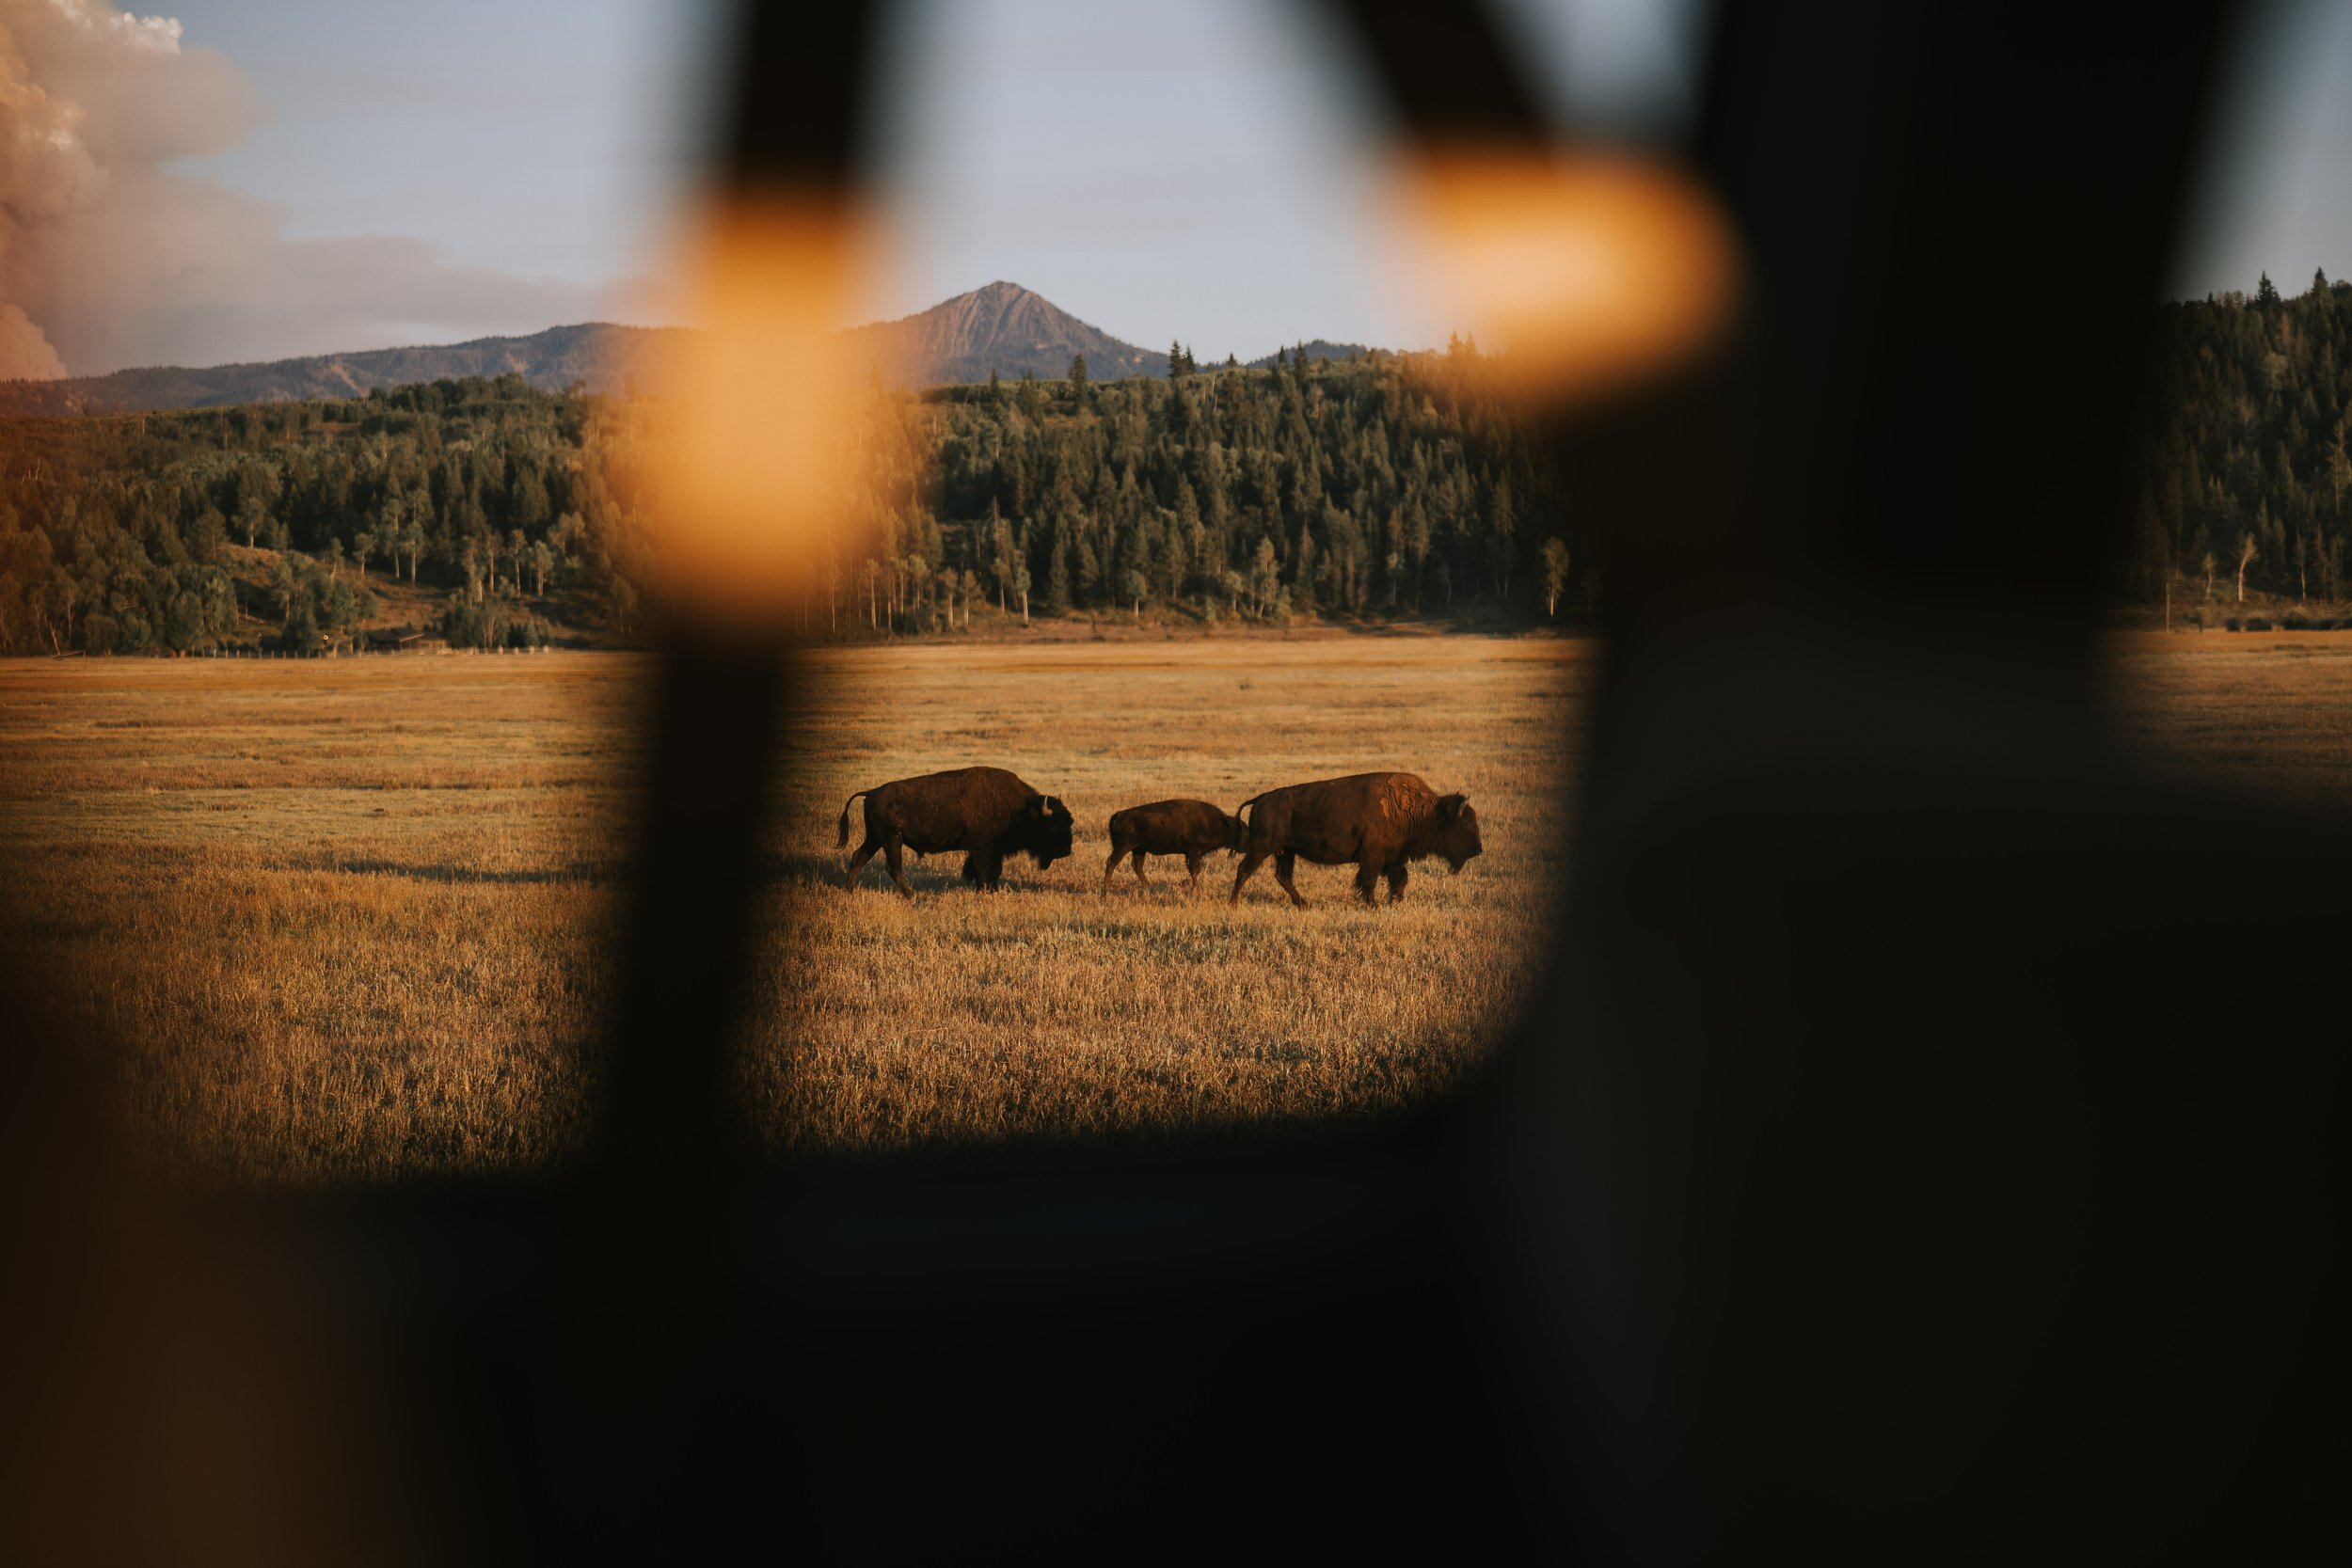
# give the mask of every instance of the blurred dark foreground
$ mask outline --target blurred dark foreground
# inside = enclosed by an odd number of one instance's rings
[[[1903,8],[1736,7],[1718,25],[1697,158],[1745,246],[1740,326],[1710,353],[1560,416],[1557,442],[1619,608],[1548,994],[1474,1091],[1408,1125],[1228,1136],[1170,1151],[1084,1145],[782,1168],[741,1154],[724,1094],[746,901],[788,657],[755,642],[682,634],[667,656],[634,929],[594,1155],[545,1179],[265,1197],[175,1193],[144,1175],[107,1111],[101,1042],[43,1016],[39,975],[8,974],[0,1108],[8,1348],[0,1514],[11,1561],[295,1562],[707,1555],[732,1542],[830,1555],[1535,1549],[1605,1561],[1748,1558],[2264,1560],[2329,1526],[2346,1390],[2339,1263],[2344,1019],[2333,987],[2352,867],[2344,824],[2152,782],[2113,747],[2093,690],[2092,634],[2130,493],[2134,377],[2223,17],[2209,5],[2109,24],[1935,3]],[[741,186],[848,180],[869,16],[852,5],[816,20],[752,7],[723,167]],[[1340,3],[1410,143],[1541,144],[1546,130],[1478,10]],[[2186,840],[2298,868],[2254,911],[2156,848]],[[2032,546],[1987,554],[1961,523],[1996,509]]]

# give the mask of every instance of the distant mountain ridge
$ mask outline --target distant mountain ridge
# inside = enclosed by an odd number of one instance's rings
[[[373,388],[513,372],[544,390],[558,390],[577,383],[600,395],[661,391],[659,349],[689,329],[635,327],[598,323],[556,327],[524,337],[491,337],[451,345],[374,350],[198,369],[172,367],[127,370],[100,376],[44,382],[0,381],[0,418],[131,412],[362,396]],[[852,347],[891,385],[914,388],[982,382],[993,372],[1006,379],[1063,377],[1079,355],[1095,381],[1168,374],[1168,354],[1131,345],[1077,318],[1025,288],[1000,279],[904,318],[847,329]],[[1368,351],[1318,339],[1304,345],[1311,358],[1343,358]],[[1269,356],[1248,362],[1256,369],[1275,363]]]
[[[196,369],[170,367],[125,370],[101,376],[40,382],[0,382],[0,416],[16,417],[145,411],[271,402],[362,396],[373,388],[516,372],[540,389],[557,390],[580,381],[595,393],[624,393],[661,343],[684,329],[627,326],[597,323],[557,327],[525,337],[491,337],[451,345],[393,348]]]

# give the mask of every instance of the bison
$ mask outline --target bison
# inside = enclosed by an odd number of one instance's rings
[[[1296,906],[1305,904],[1292,879],[1297,858],[1320,864],[1356,863],[1356,888],[1366,904],[1373,904],[1377,881],[1386,877],[1391,902],[1403,897],[1409,863],[1434,856],[1444,859],[1455,874],[1483,850],[1476,813],[1462,793],[1438,797],[1420,777],[1404,772],[1376,772],[1279,788],[1244,801],[1241,810],[1249,814],[1242,846],[1244,852],[1231,899],[1237,903],[1244,884],[1268,857],[1275,858],[1277,880]]]
[[[849,806],[864,797],[865,839],[849,864],[847,885],[854,888],[860,871],[878,850],[885,852],[890,876],[901,893],[913,892],[903,874],[903,850],[911,848],[920,855],[965,850],[962,878],[989,890],[998,887],[1006,856],[1026,852],[1041,870],[1073,852],[1073,814],[1059,799],[1040,793],[1008,769],[974,767],[897,781],[853,794],[846,800],[839,820],[839,847],[849,846]]]
[[[1113,873],[1121,859],[1131,856],[1137,880],[1150,886],[1144,864],[1147,855],[1183,855],[1188,873],[1188,888],[1196,890],[1206,855],[1220,850],[1239,850],[1242,847],[1243,822],[1213,803],[1197,800],[1170,800],[1122,809],[1109,818],[1110,851],[1104,876],[1104,889],[1107,893]]]

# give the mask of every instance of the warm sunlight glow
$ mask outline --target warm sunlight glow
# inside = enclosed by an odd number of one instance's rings
[[[1574,403],[1671,369],[1700,353],[1724,331],[1737,300],[1740,270],[1734,237],[1723,207],[1692,176],[1662,161],[1635,154],[1491,151],[1445,153],[1407,164],[1397,181],[1411,275],[1428,300],[1443,307],[1499,356],[1499,368],[1528,398],[1548,403]]]
[[[842,334],[864,257],[862,226],[832,202],[770,197],[720,212],[694,233],[687,268],[692,316],[706,330],[680,336],[660,381],[675,391],[676,418],[653,452],[648,522],[666,578],[686,609],[731,619],[766,619],[808,584],[820,566],[826,539],[852,480],[856,370]]]

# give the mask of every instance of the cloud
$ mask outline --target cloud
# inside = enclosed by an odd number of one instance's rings
[[[132,365],[207,364],[434,341],[585,319],[609,302],[604,290],[461,264],[427,242],[389,236],[289,240],[285,209],[171,166],[175,160],[214,154],[239,145],[266,116],[246,78],[216,51],[184,47],[178,21],[131,15],[99,0],[0,0],[0,379],[100,373]]]
[[[0,380],[16,379],[40,380],[56,379],[65,376],[64,365],[40,327],[14,304],[0,304]]]

